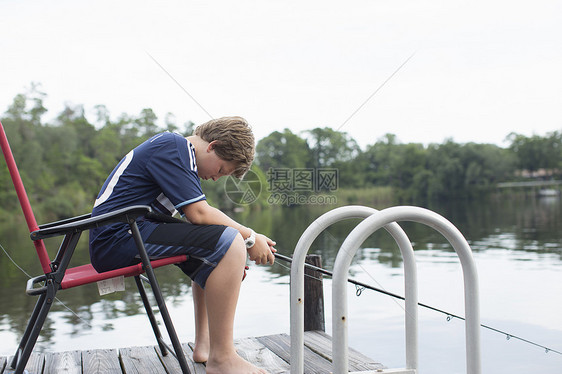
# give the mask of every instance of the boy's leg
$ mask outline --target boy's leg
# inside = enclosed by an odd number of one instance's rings
[[[239,294],[247,253],[242,236],[238,234],[225,255],[207,279],[205,289],[205,297],[209,324],[210,352],[206,368],[207,374],[227,373],[231,374],[246,373],[266,373],[266,371],[258,368],[241,358],[236,352],[233,342],[233,329],[235,312]]]
[[[196,282],[192,282],[192,290],[194,307],[195,327],[195,345],[193,353],[193,358],[195,362],[206,362],[208,359],[210,346],[209,335],[209,329],[206,304],[204,291]]]
[[[206,308],[208,321],[209,345],[209,355],[206,368],[207,374],[227,373],[232,374],[260,374],[267,373],[238,356],[233,343],[233,333],[234,317],[247,256],[247,251],[241,234],[229,227],[210,225],[201,226],[179,223],[159,224],[145,241],[145,247],[150,256],[158,257],[186,253],[195,260],[180,264],[180,268],[194,280],[204,283],[205,290],[194,288],[194,298],[196,313],[196,324],[203,339],[205,335],[204,324],[205,318],[200,315]],[[217,265],[213,267],[199,265],[208,263]]]

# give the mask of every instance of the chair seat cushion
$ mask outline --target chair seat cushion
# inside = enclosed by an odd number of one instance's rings
[[[96,282],[120,276],[129,277],[139,275],[145,272],[141,263],[139,263],[134,265],[109,271],[100,273],[95,270],[91,264],[83,265],[67,269],[63,280],[61,284],[61,289],[66,289],[82,285]],[[150,261],[153,268],[184,262],[188,259],[186,255],[181,255]]]

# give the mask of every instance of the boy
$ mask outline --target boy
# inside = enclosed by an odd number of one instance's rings
[[[193,135],[186,138],[167,132],[156,135],[127,154],[108,177],[96,200],[93,211],[94,216],[132,205],[150,205],[155,212],[172,215],[178,210],[189,220],[184,223],[163,223],[144,218],[137,221],[149,257],[165,257],[186,253],[190,259],[179,266],[193,281],[192,285],[196,333],[193,357],[196,362],[207,362],[206,373],[265,373],[237,355],[233,343],[233,327],[235,311],[247,256],[257,264],[274,264],[274,241],[236,222],[217,209],[208,205],[201,189],[200,178],[216,180],[223,176],[231,175],[240,178],[249,170],[254,157],[254,137],[248,124],[242,117],[222,117],[198,126]],[[90,234],[90,254],[93,266],[101,272],[139,262],[137,250],[127,225],[116,224],[93,229]]]

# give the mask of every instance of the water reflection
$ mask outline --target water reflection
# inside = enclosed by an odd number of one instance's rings
[[[517,200],[498,199],[480,202],[455,202],[427,207],[444,216],[454,223],[465,236],[475,252],[495,250],[524,251],[529,253],[528,261],[538,261],[537,255],[549,255],[539,259],[559,267],[562,254],[562,239],[560,235],[562,216],[562,205],[559,198],[528,198]],[[127,280],[127,291],[108,295],[100,298],[95,284],[61,292],[65,304],[72,312],[60,303],[55,303],[43,329],[38,347],[61,338],[55,330],[65,323],[67,336],[81,336],[98,330],[113,331],[116,322],[128,317],[144,314],[133,280]],[[290,256],[302,232],[316,218],[333,206],[297,206],[288,208],[275,207],[259,212],[241,212],[234,218],[277,240],[279,253]],[[4,253],[0,253],[0,338],[11,338],[2,340],[13,341],[12,335],[21,336],[36,299],[25,294],[26,275],[14,266]],[[17,220],[1,228],[0,242],[15,262],[32,275],[38,275],[41,270],[23,220]],[[402,268],[402,260],[399,249],[389,234],[382,230],[370,236],[364,246],[370,250],[359,250],[352,263],[376,263],[392,270]],[[424,261],[451,262],[458,261],[453,254],[453,250],[443,237],[432,229],[420,224],[404,222],[400,224],[413,242],[415,250],[438,254],[432,259]],[[320,235],[311,248],[311,252],[322,254],[325,268],[331,268],[337,252],[343,241],[360,220],[348,220],[334,225]],[[158,279],[170,306],[185,304],[190,291],[190,285],[181,271],[173,266],[157,270]],[[287,265],[264,268],[283,285],[287,284],[289,271]],[[72,266],[88,261],[87,242],[83,237]],[[58,245],[54,239],[46,244],[53,256]],[[2,347],[0,354],[9,354],[14,347],[14,343]]]

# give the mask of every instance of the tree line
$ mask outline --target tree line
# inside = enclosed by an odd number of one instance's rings
[[[555,131],[544,136],[534,135],[530,137],[515,133],[508,134],[507,140],[511,143],[506,149],[493,144],[457,143],[450,139],[440,144],[425,145],[414,143],[402,144],[394,134],[387,134],[362,150],[348,134],[328,128],[316,128],[305,132],[300,136],[287,129],[274,132],[259,141],[257,145],[257,163],[264,170],[281,166],[292,168],[337,168],[339,172],[339,186],[345,188],[362,188],[376,186],[390,186],[398,202],[417,202],[424,203],[431,200],[463,198],[472,198],[494,190],[497,183],[522,179],[541,170],[542,178],[559,178],[562,171],[562,131]]]
[[[338,188],[342,190],[364,189],[374,187],[390,187],[399,202],[420,203],[436,199],[471,198],[493,190],[498,182],[516,180],[521,170],[533,172],[543,168],[550,178],[559,178],[562,170],[562,131],[555,131],[544,136],[534,135],[530,137],[515,133],[509,134],[507,138],[510,144],[506,149],[493,144],[457,143],[451,139],[439,144],[400,143],[394,134],[387,134],[362,150],[347,133],[319,127],[297,134],[288,129],[273,132],[257,142],[254,170],[264,178],[270,170],[283,168],[292,170],[331,169],[338,171]],[[175,131],[187,136],[194,130],[192,121],[182,125],[176,125],[173,115],[167,113],[162,126],[152,109],[144,109],[137,115],[122,114],[116,119],[111,119],[109,111],[102,105],[95,106],[95,122],[89,122],[82,105],[68,105],[49,123],[44,123],[42,117],[47,110],[43,103],[45,96],[35,85],[29,92],[17,95],[1,118],[32,204],[43,221],[88,212],[105,178],[121,158],[132,148],[154,134],[164,130]],[[19,208],[14,190],[6,167],[0,167],[0,219],[7,219]],[[203,187],[215,205],[224,205],[224,184],[208,183]]]

